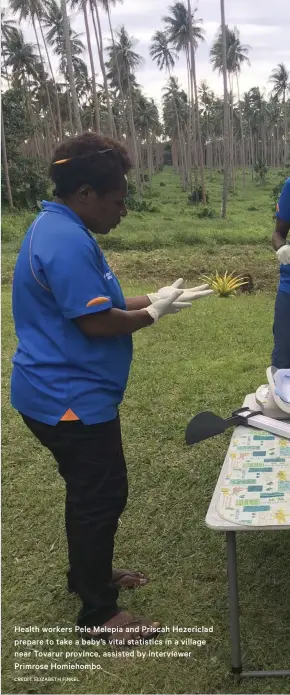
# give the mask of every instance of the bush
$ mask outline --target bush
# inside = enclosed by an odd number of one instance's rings
[[[193,205],[199,204],[202,200],[202,187],[200,184],[197,189],[192,192],[188,197],[188,204]],[[209,201],[209,197],[207,193],[206,194],[206,203],[210,202]]]
[[[204,208],[199,212],[197,213],[197,217],[201,219],[205,218],[209,218],[212,219],[217,217],[215,211],[210,208],[206,207],[202,207]]]
[[[284,185],[286,180],[290,175],[290,166],[286,166],[284,170],[279,170],[279,175],[283,177],[281,179],[272,190],[272,207],[273,217],[275,217],[277,206],[278,201],[282,191],[282,189]]]
[[[267,172],[268,174],[268,169],[261,157],[259,157],[254,167],[254,170],[256,174],[256,181],[260,183],[260,185],[265,183],[266,177]]]
[[[126,199],[126,204],[129,210],[137,212],[149,212],[151,213],[155,212],[159,212],[159,208],[153,206],[151,202],[144,199],[142,200],[137,200],[137,190],[136,186],[134,182],[130,180],[128,183],[128,195]],[[151,189],[148,186],[144,194],[151,197],[157,197],[158,195],[152,193]]]
[[[41,160],[30,158],[18,154],[14,156],[12,161],[9,161],[9,174],[14,206],[18,208],[26,208],[34,210],[38,208],[38,201],[48,196],[49,182],[47,175],[47,168],[46,163]],[[4,205],[8,203],[7,193],[2,168],[1,185],[1,194]]]

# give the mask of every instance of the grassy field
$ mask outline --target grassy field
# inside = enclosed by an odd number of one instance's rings
[[[255,288],[253,294],[240,294],[231,299],[210,298],[175,317],[168,317],[155,326],[134,335],[135,356],[126,397],[121,409],[125,452],[128,465],[130,491],[128,504],[118,530],[115,555],[116,566],[134,567],[150,573],[151,583],[140,591],[122,594],[121,604],[129,610],[158,619],[166,626],[214,625],[214,633],[208,636],[207,645],[194,648],[191,658],[149,658],[149,647],[141,647],[146,658],[104,657],[104,653],[116,650],[95,647],[102,670],[88,671],[14,672],[14,626],[73,626],[79,601],[65,592],[66,544],[63,526],[64,487],[51,457],[31,437],[9,405],[9,381],[15,338],[11,315],[11,276],[20,241],[32,215],[25,213],[4,216],[2,258],[2,315],[3,587],[3,673],[2,692],[9,693],[268,693],[289,693],[289,680],[250,680],[239,686],[231,678],[225,543],[223,536],[207,530],[204,520],[230,438],[230,432],[189,449],[184,444],[184,430],[192,414],[207,408],[226,416],[243,402],[244,395],[265,381],[265,368],[271,363],[273,307],[279,270],[270,244],[272,226],[270,193],[277,177],[273,172],[264,188],[256,187],[249,174],[245,199],[238,179],[236,192],[230,196],[228,221],[199,219],[171,171],[164,171],[155,178],[153,204],[157,210],[151,213],[131,213],[119,231],[104,239],[103,248],[127,295],[142,294],[182,275],[188,285],[198,284],[202,275],[218,269],[252,274]],[[238,538],[243,659],[248,668],[289,668],[289,534],[255,533]],[[210,205],[218,214],[222,178],[217,173],[209,180]],[[33,678],[42,676],[75,677],[78,681],[36,682]],[[23,661],[49,664],[51,659],[42,657]],[[17,675],[31,680],[23,682],[14,680]],[[93,659],[84,657],[79,662],[91,663]],[[65,658],[53,659],[62,665]]]

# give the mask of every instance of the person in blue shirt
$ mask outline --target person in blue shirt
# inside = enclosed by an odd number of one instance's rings
[[[112,569],[114,540],[119,518],[126,505],[128,489],[126,466],[122,445],[119,410],[126,387],[132,356],[132,333],[151,325],[167,314],[174,314],[191,305],[191,301],[212,293],[207,286],[185,290],[180,287],[182,279],[151,294],[133,298],[124,298],[120,285],[93,235],[104,235],[117,226],[126,214],[127,176],[131,163],[126,149],[118,142],[90,132],[67,140],[56,148],[49,174],[55,186],[55,202],[42,201],[42,210],[26,233],[16,263],[13,280],[13,314],[18,343],[13,359],[11,383],[11,402],[35,437],[53,454],[66,485],[65,519],[69,558],[68,589],[80,595],[82,606],[76,622],[88,637],[102,636],[126,639],[125,628],[134,629],[134,637],[154,635],[160,624],[144,618],[139,619],[118,607],[119,588],[141,586],[149,580],[142,572]]]
[[[274,341],[274,347],[272,355],[272,365],[279,369],[290,369],[290,246],[286,241],[290,226],[290,177],[285,182],[277,205],[276,216],[276,224],[272,239],[272,243],[277,255],[278,260],[280,264],[280,281],[276,299],[273,329]]]

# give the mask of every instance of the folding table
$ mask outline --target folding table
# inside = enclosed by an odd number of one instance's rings
[[[205,522],[209,529],[226,533],[230,627],[232,662],[232,672],[238,682],[241,678],[258,677],[290,677],[290,663],[288,669],[274,671],[258,670],[248,671],[243,669],[241,650],[239,615],[238,577],[236,545],[236,533],[255,531],[289,531],[290,527],[290,440],[247,426],[238,426],[234,431],[229,447],[207,514]],[[254,409],[258,408],[253,394],[248,394],[243,405]],[[290,661],[290,639],[289,641],[289,663]]]

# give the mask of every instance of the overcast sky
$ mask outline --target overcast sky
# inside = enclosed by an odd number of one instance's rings
[[[267,92],[271,87],[268,81],[271,71],[279,63],[283,61],[290,70],[290,0],[225,0],[226,20],[230,27],[239,26],[241,37],[241,42],[250,46],[249,56],[252,66],[243,68],[241,76],[241,92],[248,90],[251,86],[258,85]],[[143,87],[147,95],[155,98],[159,104],[166,76],[158,70],[149,55],[149,46],[153,32],[163,27],[162,18],[168,12],[168,8],[175,0],[124,0],[123,4],[118,4],[112,10],[112,27],[117,28],[124,24],[128,32],[137,39],[136,51],[146,60],[143,68],[137,72],[137,80]],[[220,22],[220,0],[199,0],[197,16],[203,19],[203,27],[205,31],[205,42],[197,49],[197,81],[206,80],[215,93],[222,94],[222,79],[212,71],[209,61],[209,51]],[[181,55],[174,69],[174,73],[185,88],[187,84],[185,60]],[[85,30],[82,14],[74,12],[72,19],[72,25],[75,31],[82,33],[85,43]],[[105,46],[109,43],[109,36],[107,16],[101,11],[102,26]],[[34,41],[32,27],[23,26],[27,40]],[[2,0],[1,6],[7,5],[7,0]],[[94,51],[97,57],[96,45],[93,40]],[[99,73],[99,66],[96,56],[96,68]],[[192,7],[197,5],[192,1]],[[92,27],[92,40],[94,35]]]

